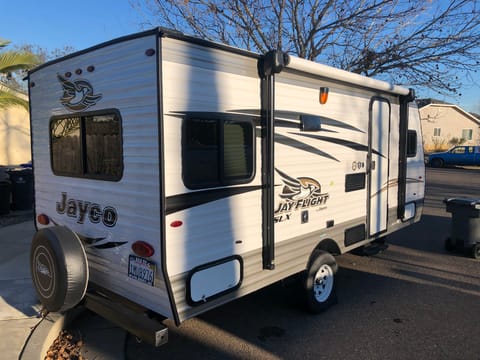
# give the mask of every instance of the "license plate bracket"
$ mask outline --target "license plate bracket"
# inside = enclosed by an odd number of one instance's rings
[[[133,255],[130,255],[128,265],[128,277],[149,285],[154,287],[154,280],[156,267],[155,263],[152,262],[144,258]]]

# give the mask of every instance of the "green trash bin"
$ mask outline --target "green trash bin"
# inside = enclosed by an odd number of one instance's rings
[[[31,168],[17,168],[8,171],[8,172],[12,186],[12,210],[29,210],[33,208],[33,172]]]
[[[452,213],[452,217],[451,236],[446,239],[445,246],[448,251],[451,251],[455,249],[466,249],[471,250],[472,257],[476,259],[480,259],[480,200],[476,199],[460,198],[450,198],[444,200],[446,207],[446,211]]]
[[[11,189],[11,185],[10,182],[4,181],[0,181],[0,215],[5,215],[9,213],[10,211]]]

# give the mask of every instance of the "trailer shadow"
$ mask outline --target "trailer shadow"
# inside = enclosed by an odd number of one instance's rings
[[[451,214],[445,212],[444,197],[477,196],[477,185],[446,184],[432,175],[427,183],[425,202],[425,214],[420,222],[388,236],[389,248],[383,253],[368,258],[347,254],[337,257],[340,267],[337,277],[338,304],[322,314],[315,316],[306,313],[299,306],[299,289],[285,282],[277,283],[185,322],[178,328],[170,324],[170,342],[159,349],[144,344],[139,344],[130,336],[127,340],[126,359],[174,358],[231,359],[365,359],[478,358],[480,345],[472,334],[480,334],[480,322],[477,317],[480,312],[480,263],[459,253],[448,253],[443,244],[451,231]]]
[[[468,259],[462,259],[460,264],[446,254],[393,245],[385,253],[371,257],[359,257],[348,253],[337,258],[340,266],[337,278],[337,292],[340,302],[326,312],[319,315],[308,314],[300,307],[299,290],[295,283],[282,281],[185,322],[179,328],[170,323],[170,339],[167,345],[157,348],[144,344],[138,344],[131,335],[127,340],[126,359],[168,358],[185,359],[192,357],[206,359],[277,359],[296,358],[315,359],[334,359],[435,358],[476,358],[480,349],[478,342],[470,334],[480,333],[480,323],[477,317],[470,314],[480,314],[480,271],[476,263]]]

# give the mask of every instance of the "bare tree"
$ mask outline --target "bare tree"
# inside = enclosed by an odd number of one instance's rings
[[[436,1],[432,0],[152,0],[144,1],[130,0],[132,5],[145,15],[145,26],[164,26],[215,41],[263,53],[274,48],[283,50],[306,59],[317,61],[354,72],[385,79],[396,83],[429,88],[444,94],[456,93],[461,84],[459,72],[467,73],[478,70],[480,66],[480,9],[477,1],[467,0]]]

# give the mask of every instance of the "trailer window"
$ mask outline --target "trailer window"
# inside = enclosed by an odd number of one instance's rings
[[[407,139],[407,157],[415,157],[417,153],[417,132],[414,130],[408,130]]]
[[[110,110],[105,112],[78,114],[52,118],[50,123],[51,159],[52,169],[55,175],[116,181],[120,180],[123,172],[123,158],[121,128],[121,119],[117,111]]]
[[[200,188],[222,186],[249,182],[253,177],[254,165],[254,129],[253,124],[248,121],[243,121],[216,119],[187,119],[184,124],[183,155],[183,177],[185,185],[189,188]]]

